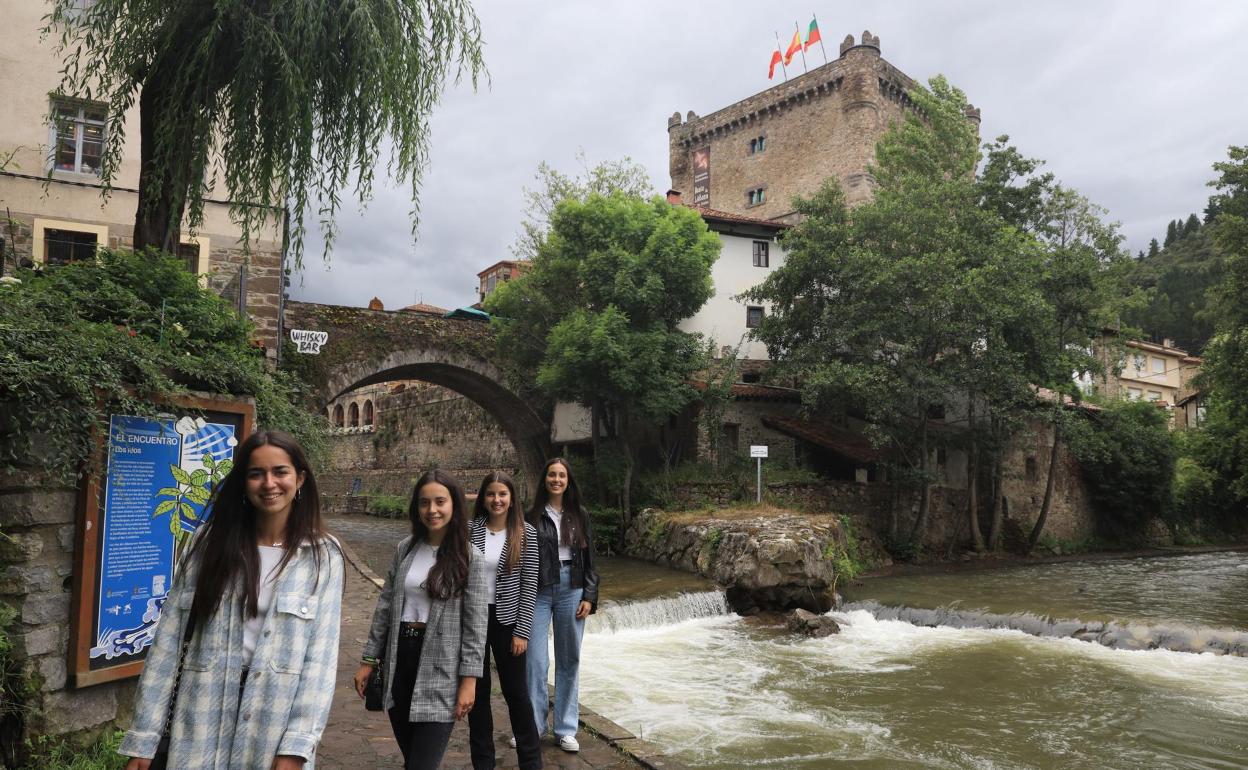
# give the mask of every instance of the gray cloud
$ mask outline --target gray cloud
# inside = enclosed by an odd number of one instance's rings
[[[475,92],[465,85],[450,88],[431,122],[431,163],[421,187],[421,224],[417,241],[410,236],[410,191],[382,183],[362,216],[349,204],[338,220],[340,232],[327,269],[320,261],[320,240],[310,236],[301,285],[297,279],[293,297],[314,301],[361,306],[377,295],[390,309],[422,300],[449,308],[475,300],[476,272],[509,255],[522,217],[522,188],[531,185],[539,161],[573,173],[577,148],[584,148],[590,163],[630,156],[647,167],[657,191],[668,187],[666,119],[673,111],[707,113],[767,88],[766,67],[777,34],[787,42],[795,21],[805,28],[812,9],[810,2],[573,2],[526,3],[478,1],[490,79]],[[869,29],[882,38],[882,56],[919,81],[943,73],[983,110],[983,137],[1007,133],[1025,154],[1042,159],[1058,177],[1109,210],[1135,251],[1163,233],[1168,220],[1204,210],[1212,164],[1225,157],[1227,145],[1248,143],[1248,104],[1241,79],[1248,70],[1248,4],[1206,0],[1177,5],[1156,0],[1074,1],[1023,4],[910,0],[905,2],[815,5],[830,58],[843,35]],[[812,50],[811,67],[824,60]]]

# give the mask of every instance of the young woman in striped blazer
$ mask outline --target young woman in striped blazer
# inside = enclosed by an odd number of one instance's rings
[[[524,520],[512,479],[505,473],[493,472],[486,475],[480,486],[470,527],[471,543],[485,555],[488,585],[489,623],[483,671],[477,682],[476,704],[469,716],[471,756],[474,770],[493,770],[495,763],[490,688],[489,658],[492,650],[502,692],[508,708],[520,770],[536,770],[542,767],[539,739],[526,686],[526,652],[531,631],[538,576],[538,560],[535,529]]]

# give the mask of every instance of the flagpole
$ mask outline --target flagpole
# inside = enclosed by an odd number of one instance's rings
[[[787,83],[787,68],[783,60],[783,49],[780,40],[778,36],[778,31],[774,31],[776,37],[777,45],[777,50],[781,52],[782,55],[781,60],[782,71],[784,75],[785,81]]]
[[[824,46],[822,38],[822,34],[820,34],[819,41],[824,60],[826,65],[827,63],[826,50]],[[815,23],[818,29],[817,18],[812,11],[812,19]]]
[[[804,72],[808,72],[808,68],[804,53],[804,46],[800,49],[799,49],[802,56]],[[800,25],[795,20],[795,31],[800,43]]]

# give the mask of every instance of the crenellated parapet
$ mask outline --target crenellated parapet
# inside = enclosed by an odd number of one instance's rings
[[[908,93],[917,83],[881,57],[880,38],[865,30],[859,40],[848,34],[839,49],[839,57],[707,115],[673,113],[668,120],[671,187],[692,194],[695,201],[714,208],[759,218],[785,220],[792,215],[792,198],[812,194],[827,178],[838,178],[851,202],[863,201],[871,196],[874,183],[867,171],[878,137],[916,108]],[[696,163],[699,181],[694,181]]]

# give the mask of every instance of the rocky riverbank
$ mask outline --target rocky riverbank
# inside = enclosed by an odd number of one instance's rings
[[[629,555],[707,577],[725,588],[730,606],[740,614],[799,608],[825,613],[834,603],[839,564],[845,564],[847,538],[840,518],[827,514],[798,514],[776,509],[731,509],[698,513],[671,513],[648,508],[635,517],[625,534],[625,548]]]

